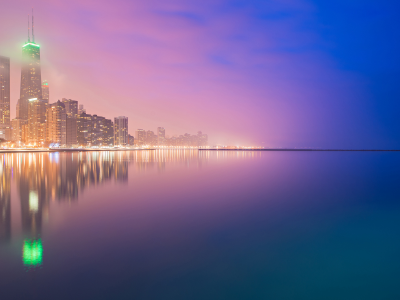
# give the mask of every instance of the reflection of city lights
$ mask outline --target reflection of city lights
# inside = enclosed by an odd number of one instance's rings
[[[50,153],[49,158],[50,158],[50,162],[54,162],[53,161],[57,164],[59,163],[59,153],[57,152],[53,153]]]
[[[29,196],[29,210],[32,212],[36,213],[38,211],[39,205],[38,195],[37,192],[33,191],[30,191]]]
[[[43,249],[41,239],[37,239],[39,240],[25,240],[23,246],[23,257],[22,255],[24,265],[31,266],[37,266],[42,264],[42,259]]]

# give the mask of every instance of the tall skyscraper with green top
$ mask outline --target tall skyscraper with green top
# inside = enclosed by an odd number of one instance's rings
[[[17,117],[21,119],[28,120],[28,115],[29,99],[42,99],[42,85],[41,76],[40,53],[40,45],[35,43],[34,33],[33,16],[32,19],[32,42],[29,33],[29,21],[28,24],[28,41],[23,45],[22,50],[22,62],[21,77],[20,98],[17,105]]]

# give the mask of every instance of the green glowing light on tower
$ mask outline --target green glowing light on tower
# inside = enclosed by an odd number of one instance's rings
[[[40,47],[40,45],[32,43],[27,43],[22,47],[25,47],[29,45],[36,47]]]
[[[25,240],[23,246],[23,261],[24,265],[32,266],[36,266],[42,264],[42,257],[43,249],[41,239],[37,239],[39,240]]]

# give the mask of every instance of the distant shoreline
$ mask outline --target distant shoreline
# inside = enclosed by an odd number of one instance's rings
[[[0,153],[41,153],[46,152],[50,153],[59,152],[87,152],[110,151],[138,151],[153,150],[151,151],[160,150],[187,150],[210,151],[237,151],[258,152],[262,151],[285,152],[400,152],[400,149],[232,149],[214,148],[206,149],[202,148],[198,149],[192,148],[180,148],[160,149],[156,148],[140,149],[133,149],[14,149],[0,149]]]
[[[301,151],[299,152],[309,151],[307,152],[313,151],[322,152],[320,151],[331,152],[329,151],[338,152],[346,152],[350,151],[357,152],[375,152],[373,151],[380,152],[400,152],[400,149],[217,149],[211,148],[213,149],[199,149],[197,150],[208,151]]]

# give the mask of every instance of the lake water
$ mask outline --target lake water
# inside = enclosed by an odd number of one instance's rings
[[[125,152],[85,152],[0,154],[0,299],[249,299],[400,299],[400,153],[380,152],[253,152],[177,150],[163,151],[144,150]]]

